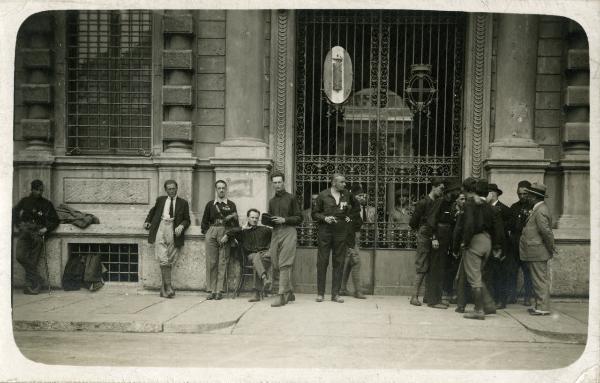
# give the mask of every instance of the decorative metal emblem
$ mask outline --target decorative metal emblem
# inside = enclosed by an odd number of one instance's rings
[[[437,91],[436,87],[436,81],[431,76],[431,65],[427,64],[411,64],[411,76],[407,81],[405,90],[410,106],[414,113],[425,113],[429,119],[430,113],[429,106],[433,99]]]
[[[330,105],[330,113],[332,110],[339,112],[343,103],[347,101],[352,89],[353,69],[349,53],[342,46],[334,46],[328,53],[325,59],[323,77],[323,90]]]

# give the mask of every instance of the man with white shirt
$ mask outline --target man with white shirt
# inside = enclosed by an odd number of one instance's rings
[[[235,203],[227,198],[227,183],[221,179],[215,182],[217,198],[208,202],[205,207],[201,224],[201,232],[206,235],[205,240],[207,263],[207,299],[211,300],[214,299],[218,300],[222,299],[225,289],[225,276],[229,261],[231,249],[231,238],[226,235],[227,230],[239,226],[237,210]]]
[[[161,270],[161,282],[160,297],[172,298],[175,294],[171,282],[171,274],[172,268],[178,257],[180,248],[184,245],[184,232],[190,225],[189,206],[186,200],[177,196],[178,186],[175,180],[166,180],[163,186],[168,196],[161,196],[157,198],[155,204],[150,211],[144,223],[144,228],[149,231],[148,243],[155,243],[155,255],[159,262]]]

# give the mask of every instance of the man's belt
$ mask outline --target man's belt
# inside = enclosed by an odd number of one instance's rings
[[[225,223],[223,219],[218,219],[214,221],[210,226],[225,226]]]

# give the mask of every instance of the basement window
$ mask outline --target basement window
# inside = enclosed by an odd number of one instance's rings
[[[106,270],[103,274],[103,279],[108,282],[138,282],[138,276],[139,256],[137,244],[122,244],[100,243],[69,243],[69,257],[80,256],[100,255],[102,264]]]

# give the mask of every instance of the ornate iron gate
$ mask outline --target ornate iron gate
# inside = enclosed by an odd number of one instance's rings
[[[296,58],[297,66],[295,152],[296,191],[301,204],[306,208],[305,223],[300,230],[300,244],[315,245],[315,226],[308,221],[312,195],[328,187],[330,176],[336,172],[344,173],[350,185],[359,182],[368,195],[367,208],[376,213],[374,219],[363,226],[362,247],[414,248],[414,236],[407,224],[414,203],[428,192],[430,179],[435,176],[458,179],[461,174],[461,133],[462,93],[466,15],[458,13],[397,11],[301,11],[298,15]],[[335,46],[341,46],[349,52],[354,70],[352,92],[348,100],[340,107],[332,107],[323,93],[323,63],[327,54]]]

